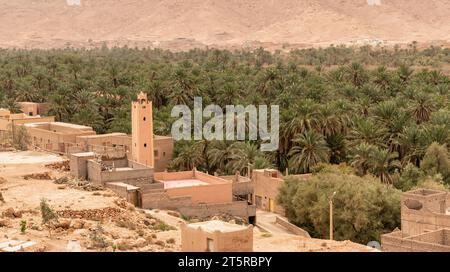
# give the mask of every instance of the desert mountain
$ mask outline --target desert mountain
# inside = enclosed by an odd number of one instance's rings
[[[375,43],[407,43],[412,41],[425,42],[448,42],[450,38],[450,1],[446,0],[258,0],[13,0],[0,0],[0,47],[41,48],[72,46],[98,46],[105,42],[111,45],[148,46],[175,48],[202,46],[232,47],[259,44],[267,46],[294,44],[305,46],[328,44]]]

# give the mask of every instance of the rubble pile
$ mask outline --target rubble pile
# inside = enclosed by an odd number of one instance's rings
[[[8,208],[2,213],[2,217],[5,218],[12,218],[10,219],[20,218],[22,217],[22,213],[21,211],[17,211],[12,208]]]
[[[72,179],[66,176],[62,177],[54,180],[54,183],[60,185],[68,185],[73,188],[88,191],[99,191],[104,190],[104,187],[100,185],[95,185],[87,181],[84,181],[76,179]]]
[[[66,161],[52,163],[50,164],[45,165],[45,167],[55,170],[68,171],[70,171],[70,161],[68,160],[64,160]]]
[[[6,183],[7,181],[5,178],[1,177],[0,178],[0,184]]]
[[[22,177],[26,180],[32,179],[39,180],[51,180],[52,178],[49,172],[45,172],[41,173],[36,173],[25,175]]]
[[[64,218],[73,218],[99,221],[105,219],[113,219],[117,218],[122,215],[124,211],[117,208],[107,207],[108,208],[98,209],[73,210],[65,210],[57,211],[58,216]]]

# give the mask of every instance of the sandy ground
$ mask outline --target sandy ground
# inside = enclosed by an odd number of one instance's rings
[[[334,44],[362,45],[367,44],[377,45],[381,43],[385,45],[404,44],[414,41],[422,43],[448,44],[450,37],[450,2],[446,0],[379,0],[380,5],[369,5],[370,0],[313,0],[245,0],[209,0],[125,0],[121,1],[99,0],[80,0],[81,5],[68,5],[66,0],[0,0],[0,47],[41,48],[64,48],[68,45],[75,47],[99,47],[105,44],[110,46],[153,47],[181,50],[210,47],[229,48],[256,48],[261,46],[268,49],[301,48]]]
[[[59,156],[48,153],[37,152],[31,151],[25,152],[0,152],[0,164],[6,165],[13,164],[41,164],[57,162],[64,160]]]

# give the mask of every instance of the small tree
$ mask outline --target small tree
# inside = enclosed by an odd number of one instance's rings
[[[22,220],[20,223],[21,231],[22,234],[25,234],[27,227],[27,222],[26,220]]]
[[[105,236],[104,235],[104,230],[100,224],[98,224],[95,230],[90,234],[90,238],[92,242],[92,246],[96,248],[104,249],[108,247],[109,245],[109,244],[106,240]],[[115,249],[113,245],[113,249],[115,252]]]
[[[52,210],[48,204],[46,199],[42,198],[44,199],[41,199],[40,206],[42,219],[42,223],[48,228],[49,232],[49,236],[51,236],[51,230],[55,225],[58,221],[57,220],[58,218],[56,213]]]
[[[14,126],[13,129],[13,145],[16,149],[24,151],[27,150],[30,143],[30,138],[28,133],[24,127],[22,126]]]

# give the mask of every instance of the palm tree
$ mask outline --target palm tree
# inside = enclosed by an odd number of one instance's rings
[[[402,83],[407,83],[411,77],[414,71],[409,67],[403,64],[399,67],[397,73]]]
[[[341,117],[337,112],[336,109],[328,104],[325,104],[327,105],[321,107],[318,112],[317,116],[319,129],[321,132],[325,137],[334,135],[342,131],[343,129],[343,123]]]
[[[190,170],[194,167],[197,167],[202,165],[204,161],[203,155],[200,149],[195,144],[195,142],[188,142],[181,147],[181,149],[172,161],[170,165],[170,168],[174,168],[180,170]]]
[[[330,149],[327,147],[326,142],[323,136],[313,131],[309,130],[301,134],[297,135],[293,141],[296,145],[292,147],[288,155],[290,156],[289,164],[291,168],[295,169],[295,171],[303,173],[307,173],[311,172],[311,168],[320,163],[325,163],[329,162],[330,154]]]
[[[414,103],[412,113],[418,125],[429,120],[433,109],[433,106],[430,100],[426,95],[421,94],[416,97],[415,105]]]
[[[92,93],[86,90],[82,90],[73,95],[74,102],[73,105],[75,111],[78,112],[85,110],[95,111],[98,112],[98,104],[96,101],[96,96]]]
[[[350,132],[348,138],[353,146],[357,145],[361,143],[365,143],[380,146],[385,146],[385,142],[384,140],[386,136],[386,130],[378,125],[373,119],[367,118],[357,118],[354,122],[354,126]]]
[[[233,173],[237,171],[241,173],[245,173],[249,176],[249,168],[255,167],[255,161],[258,161],[258,164],[266,165],[268,163],[262,163],[262,160],[265,160],[265,157],[262,151],[260,151],[258,146],[254,144],[247,142],[237,142],[232,145],[232,147],[229,164],[227,166]]]
[[[302,133],[308,130],[316,129],[318,127],[317,110],[316,112],[317,105],[311,100],[304,100],[302,104],[297,107],[295,111],[295,115],[287,125],[285,132],[288,135],[285,135],[286,138],[291,139],[297,134]]]
[[[354,62],[348,66],[346,71],[347,73],[348,79],[354,86],[359,87],[363,85],[366,81],[367,79],[367,75],[365,70],[361,64],[356,62]]]
[[[405,127],[400,135],[399,144],[400,142],[400,158],[402,158],[404,166],[409,162],[413,164],[419,168],[421,159],[425,153],[426,146],[424,145],[423,134],[422,130],[418,126],[414,125]]]
[[[230,160],[230,158],[232,151],[233,146],[227,141],[213,141],[210,145],[210,146],[207,152],[207,157],[209,162],[211,166],[211,168],[215,169],[220,172],[226,172],[227,168],[226,167],[228,163]]]
[[[7,98],[2,101],[0,101],[0,108],[4,108],[10,110],[11,113],[20,113],[21,111],[20,105],[13,99],[11,98]]]
[[[379,177],[381,182],[388,184],[393,184],[393,180],[391,174],[394,170],[402,168],[400,162],[397,160],[398,156],[397,152],[390,153],[388,149],[382,149],[376,148],[371,152],[371,156],[369,162],[371,168],[371,172],[378,177]]]
[[[356,146],[351,150],[350,162],[352,167],[353,166],[356,170],[358,175],[361,176],[365,176],[370,168],[370,163],[371,157],[373,150],[377,148],[376,147],[370,144],[365,143],[363,142]]]

